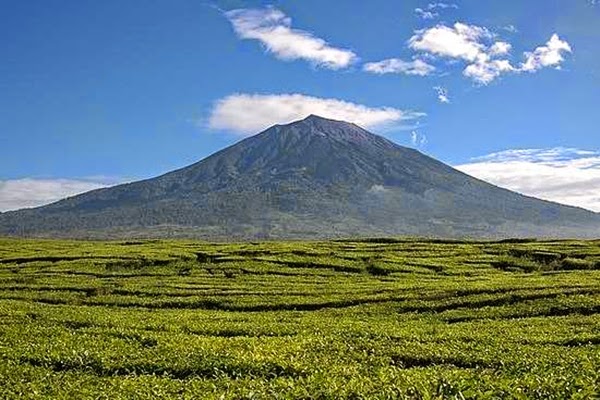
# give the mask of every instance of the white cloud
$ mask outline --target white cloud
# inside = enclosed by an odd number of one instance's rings
[[[363,67],[363,71],[379,74],[385,74],[392,73],[412,75],[425,76],[430,74],[435,71],[435,67],[418,58],[412,61],[406,61],[395,58],[391,59],[388,59],[377,62],[366,63]]]
[[[428,9],[448,9],[450,8],[457,9],[459,8],[458,5],[451,3],[436,2],[432,3],[429,3],[428,5]]]
[[[546,44],[537,48],[532,52],[524,52],[525,61],[519,66],[514,66],[508,58],[513,45],[504,41],[492,41],[498,36],[486,28],[458,22],[451,26],[439,24],[431,28],[419,30],[409,39],[408,46],[413,50],[424,53],[430,57],[441,57],[450,59],[467,61],[467,65],[463,71],[463,75],[471,79],[477,84],[486,85],[506,73],[535,72],[545,67],[554,67],[558,69],[564,60],[563,54],[572,52],[571,46],[554,34]]]
[[[426,8],[415,8],[415,14],[420,18],[428,20],[433,19],[439,16],[439,13],[435,10],[442,9],[447,9],[451,8],[458,9],[458,6],[455,4],[438,2],[436,3],[429,3]]]
[[[382,185],[375,184],[377,185],[372,185],[368,192],[372,193],[373,194],[384,194],[390,191],[386,188]]]
[[[437,86],[433,89],[437,92],[438,100],[442,103],[446,103],[446,104],[450,103],[450,99],[449,97],[448,90],[443,87]]]
[[[487,85],[504,73],[514,71],[515,69],[508,60],[491,60],[485,54],[474,63],[467,66],[463,72],[464,75],[472,79],[478,84]]]
[[[564,61],[563,53],[571,53],[572,49],[569,43],[560,39],[558,35],[555,32],[545,46],[538,47],[532,52],[525,52],[526,61],[521,66],[521,70],[527,72],[534,72],[545,67],[553,67],[560,68],[560,64]]]
[[[357,59],[356,54],[350,50],[333,47],[324,40],[314,36],[310,33],[305,31],[291,28],[291,19],[278,9],[272,8],[264,9],[239,9],[226,12],[225,16],[230,20],[238,36],[243,39],[251,39],[260,41],[268,51],[283,60],[289,60],[304,59],[316,65],[332,69],[338,69],[347,67]]]
[[[412,49],[443,57],[464,60],[469,63],[463,71],[463,75],[475,81],[476,83],[486,85],[503,74],[516,70],[507,59],[495,59],[494,57],[507,54],[512,47],[508,42],[497,41],[491,44],[490,43],[494,36],[486,27],[457,23],[450,27],[441,24],[425,30],[416,31],[409,41],[409,45]]]
[[[427,136],[416,131],[412,131],[411,134],[411,142],[413,146],[419,147],[423,146],[428,143],[427,142]]]
[[[492,37],[491,33],[485,28],[461,23],[458,22],[450,27],[440,24],[428,29],[419,30],[409,39],[408,43],[410,48],[417,51],[421,51],[435,55],[452,58],[460,58],[471,62],[476,60],[478,56],[485,52],[486,47],[482,42],[484,39]]]
[[[208,122],[209,128],[227,130],[241,134],[254,134],[275,124],[283,124],[302,119],[311,114],[333,119],[346,121],[355,123],[366,128],[389,125],[425,116],[426,114],[412,111],[406,111],[389,107],[372,107],[336,99],[315,97],[298,94],[263,95],[259,94],[233,94],[217,101],[211,111]]]
[[[427,20],[436,18],[439,14],[435,12],[429,10],[425,10],[421,8],[415,8],[414,13],[419,17]]]
[[[487,156],[478,157],[474,160],[481,161],[492,161],[496,162],[517,161],[542,162],[544,163],[561,162],[579,159],[587,159],[598,154],[596,151],[578,149],[574,148],[556,147],[557,148],[541,149],[516,149],[506,150],[486,155]]]
[[[497,41],[499,42],[496,42],[490,47],[489,52],[492,55],[504,55],[509,53],[512,47],[513,46],[509,43],[501,41]]]
[[[600,152],[566,148],[552,148],[550,149],[536,149],[508,150],[475,159],[471,163],[455,166],[459,170],[497,185],[528,195],[565,204],[577,206],[600,212]]]
[[[37,179],[25,178],[20,179],[0,181],[0,211],[5,211],[35,207],[51,203],[67,197],[88,191],[109,186],[118,182],[106,179],[92,180],[64,179]]]

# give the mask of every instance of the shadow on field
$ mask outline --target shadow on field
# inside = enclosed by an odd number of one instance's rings
[[[150,362],[124,363],[119,366],[107,366],[98,360],[85,358],[72,360],[43,359],[31,357],[23,357],[19,361],[23,364],[44,368],[57,372],[83,372],[93,374],[101,377],[124,376],[135,376],[146,375],[168,377],[174,379],[184,379],[198,377],[207,379],[230,378],[255,378],[274,379],[280,377],[296,378],[304,376],[303,372],[288,366],[283,366],[272,362],[256,363],[242,363],[225,357],[212,356],[193,359],[186,365],[162,365],[158,363]]]

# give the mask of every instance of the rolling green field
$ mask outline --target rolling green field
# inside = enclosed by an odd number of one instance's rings
[[[123,399],[169,398],[248,399],[301,398],[305,399],[480,398],[597,399],[600,392],[600,241],[555,241],[462,242],[376,239],[360,241],[233,243],[207,243],[188,241],[93,242],[0,239],[0,398]]]

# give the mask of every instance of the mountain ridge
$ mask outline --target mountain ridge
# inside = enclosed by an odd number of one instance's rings
[[[154,178],[96,190],[75,196],[38,208],[8,212],[0,215],[0,234],[27,236],[119,236],[126,232],[135,236],[188,236],[208,238],[300,238],[387,235],[420,235],[446,237],[507,237],[511,236],[594,237],[600,232],[600,215],[583,209],[537,199],[503,189],[469,176],[414,149],[401,146],[351,123],[311,115],[301,120],[283,125],[275,125],[253,136],[244,139],[197,162]]]

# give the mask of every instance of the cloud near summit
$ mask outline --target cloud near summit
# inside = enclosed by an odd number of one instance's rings
[[[412,120],[425,116],[424,113],[388,107],[373,107],[332,98],[322,98],[298,94],[272,94],[268,95],[256,94],[233,94],[217,101],[212,108],[208,120],[208,125],[210,129],[225,130],[244,135],[254,134],[276,124],[283,124],[302,119],[311,114],[333,119],[349,121],[366,128],[396,125],[403,121]]]

